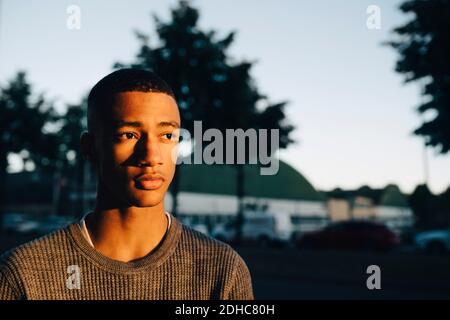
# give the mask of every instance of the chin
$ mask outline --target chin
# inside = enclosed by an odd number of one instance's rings
[[[164,199],[164,195],[159,193],[154,192],[156,193],[154,194],[136,195],[136,194],[131,197],[131,204],[136,207],[153,207],[161,203]]]

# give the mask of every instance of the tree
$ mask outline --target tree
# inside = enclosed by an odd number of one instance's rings
[[[279,129],[279,148],[285,148],[294,141],[289,136],[294,129],[293,126],[286,123],[284,109],[286,102],[282,102],[274,104],[269,104],[266,97],[259,92],[253,79],[249,73],[254,63],[246,62],[242,62],[238,64],[228,66],[220,93],[220,100],[226,108],[217,109],[213,118],[214,127],[225,133],[225,129],[243,129],[244,131],[250,129]],[[238,207],[236,229],[237,227],[237,241],[241,240],[244,219],[245,175],[245,164],[239,164],[237,160],[237,151],[235,145],[234,160],[236,172],[236,193],[238,200]],[[267,141],[267,145],[266,149],[273,156],[277,150],[271,149],[272,142],[269,135]],[[249,154],[249,142],[245,147],[245,163],[248,163],[252,155]],[[262,111],[257,108],[258,103],[263,105]],[[225,148],[222,154],[226,154]]]
[[[45,134],[45,127],[55,116],[53,108],[51,104],[45,101],[44,97],[41,93],[38,97],[33,97],[31,85],[27,81],[26,76],[24,72],[18,72],[16,76],[8,83],[6,87],[1,89],[0,96],[0,211],[2,211],[1,205],[4,204],[5,185],[8,163],[8,155],[11,153],[18,153],[22,156],[24,163],[30,161],[36,154],[45,154],[49,158],[55,157],[55,143],[50,143],[53,138],[49,135]],[[0,224],[3,219],[0,215]]]
[[[443,193],[439,194],[437,198],[439,211],[440,215],[440,220],[445,224],[449,226],[450,226],[450,185]]]
[[[70,187],[67,181],[74,180],[74,184],[76,193],[84,195],[85,173],[88,169],[82,156],[79,144],[81,134],[87,127],[86,121],[87,105],[87,98],[84,96],[79,104],[68,105],[64,113],[58,114],[53,111],[47,115],[48,121],[52,128],[42,133],[38,136],[38,140],[33,143],[32,151],[26,161],[34,163],[37,170],[44,174],[53,176],[53,214],[59,214],[70,209],[61,205],[61,193],[65,187],[67,191]],[[78,208],[73,211],[79,212],[84,211],[83,203],[80,200]]]
[[[440,201],[440,207],[448,213],[450,218],[450,185],[443,193],[439,195]]]
[[[414,213],[416,222],[416,227],[420,228],[427,227],[431,226],[434,221],[433,213],[436,208],[435,202],[436,202],[435,196],[432,194],[427,185],[422,184],[417,186],[413,193],[409,196],[409,203]]]
[[[398,37],[398,40],[386,43],[397,50],[400,56],[396,66],[396,71],[405,75],[405,83],[422,80],[424,84],[423,94],[429,99],[418,107],[418,112],[423,114],[434,110],[435,116],[430,120],[425,122],[413,132],[417,135],[424,136],[426,141],[426,145],[437,148],[440,153],[445,154],[450,150],[450,34],[450,1],[446,0],[413,0],[404,2],[399,9],[405,13],[414,14],[413,18],[404,25],[393,30]]]
[[[265,97],[257,90],[256,85],[250,74],[253,63],[247,62],[233,62],[227,51],[234,39],[235,33],[231,32],[222,38],[218,38],[215,31],[203,31],[198,27],[199,12],[185,1],[180,1],[178,6],[172,10],[171,21],[163,23],[159,18],[154,17],[157,27],[159,42],[158,46],[152,47],[148,44],[149,37],[138,31],[137,35],[142,45],[135,62],[129,65],[118,63],[116,67],[129,66],[150,69],[163,77],[170,85],[174,91],[180,110],[182,124],[183,128],[193,133],[194,120],[201,120],[203,129],[214,128],[221,130],[240,128],[244,129],[255,128],[280,129],[280,147],[285,148],[293,141],[288,137],[293,127],[284,123],[285,117],[284,110],[285,102],[270,105]],[[181,170],[177,170],[171,187],[174,200],[172,211],[175,215],[177,211],[177,195]],[[240,200],[244,195],[244,179],[242,166],[237,165],[237,194]],[[262,108],[257,108],[257,104],[262,104]],[[243,212],[240,208],[238,216]]]
[[[230,33],[222,39],[217,39],[214,31],[206,33],[200,30],[197,25],[199,16],[198,11],[189,6],[187,2],[181,1],[178,8],[172,9],[172,20],[166,23],[162,22],[158,17],[154,16],[159,40],[159,44],[153,48],[148,45],[149,36],[136,31],[137,38],[141,41],[141,48],[136,57],[136,61],[129,66],[153,70],[168,82],[177,98],[183,128],[193,133],[193,120],[202,119],[204,127],[211,127],[210,120],[211,106],[221,107],[221,102],[217,94],[219,84],[222,80],[226,67],[226,60],[225,51],[232,42],[234,34]],[[180,181],[180,170],[177,170],[171,185],[171,190],[173,197],[172,214],[177,215],[177,197]],[[123,67],[128,65],[118,62],[115,67]]]
[[[63,186],[63,182],[71,179],[75,179],[76,193],[83,196],[83,201],[78,202],[77,212],[83,212],[86,210],[84,201],[86,189],[86,172],[90,170],[83,158],[80,147],[80,137],[82,132],[87,129],[86,115],[87,113],[87,99],[85,96],[79,104],[68,105],[65,114],[61,115],[58,121],[61,128],[55,134],[58,144],[58,155],[57,166],[55,172],[55,201],[54,206],[55,210],[59,212],[68,209],[62,207],[59,203],[60,196]]]

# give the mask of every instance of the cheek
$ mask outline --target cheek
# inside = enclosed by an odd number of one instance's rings
[[[111,155],[113,160],[116,164],[120,164],[127,160],[133,154],[134,148],[134,144],[130,143],[121,143],[119,144],[115,144],[112,148],[112,153]]]
[[[166,145],[168,146],[164,146],[163,152],[164,162],[165,163],[170,166],[175,166],[176,164],[178,152],[178,145]]]
[[[175,172],[176,164],[176,156],[174,159],[174,152],[176,152],[176,147],[172,146],[165,146],[162,150],[163,156],[163,160],[167,178],[170,179],[169,182],[171,181]]]
[[[125,169],[121,165],[126,161],[129,155],[127,157],[127,147],[123,146],[115,145],[111,145],[104,149],[102,156],[102,161],[103,173],[111,179],[120,179],[126,174]]]

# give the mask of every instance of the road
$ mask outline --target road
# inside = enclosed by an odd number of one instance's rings
[[[308,251],[291,248],[279,248],[242,246],[235,248],[246,262],[251,272],[256,299],[386,299],[450,299],[450,256],[429,256],[417,253],[413,250],[398,250],[386,253],[335,251]],[[370,275],[366,273],[368,265],[376,265],[380,267],[380,279],[381,289],[369,290],[366,285],[367,279]],[[10,236],[0,235],[0,253],[23,242],[30,240],[28,236]]]
[[[247,263],[253,278],[255,297],[259,299],[450,299],[450,256],[428,256],[412,251],[403,251],[399,250],[387,253],[332,251],[304,251],[293,248],[260,248],[243,247],[236,248]],[[371,265],[376,265],[380,267],[380,279],[381,289],[368,290],[366,283],[369,275],[366,268]]]

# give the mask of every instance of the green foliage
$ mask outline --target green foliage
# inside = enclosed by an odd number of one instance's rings
[[[232,60],[227,51],[234,40],[236,34],[232,31],[222,38],[217,37],[216,31],[203,31],[198,27],[199,12],[186,1],[180,1],[178,7],[171,10],[171,20],[167,22],[161,21],[158,17],[154,17],[157,26],[158,44],[154,48],[149,45],[149,37],[143,33],[137,32],[137,36],[141,43],[141,47],[134,63],[129,64],[117,63],[115,67],[123,67],[127,66],[153,70],[169,83],[175,94],[180,111],[182,127],[193,134],[194,120],[201,120],[203,129],[215,128],[223,132],[227,129],[279,129],[280,137],[279,148],[285,148],[294,141],[289,136],[294,129],[292,125],[286,123],[284,109],[286,102],[270,104],[265,96],[260,93],[250,73],[254,63],[246,61],[238,62]],[[244,196],[245,174],[242,165],[235,165],[237,178],[236,183],[236,194],[241,201]],[[172,212],[176,215],[180,173],[178,169],[171,186],[174,201]],[[240,206],[238,217],[242,216],[242,207]],[[273,153],[277,150],[266,149]],[[270,139],[266,142],[270,145]]]
[[[16,76],[1,90],[0,99],[0,152],[1,164],[0,171],[5,172],[7,165],[7,155],[10,153],[19,153],[25,162],[34,159],[54,159],[56,155],[56,142],[55,137],[50,134],[46,134],[45,129],[46,125],[58,118],[51,104],[46,102],[42,94],[34,99],[31,86],[27,80],[24,72],[18,72]],[[43,164],[49,164],[44,161]]]
[[[180,1],[179,6],[172,10],[170,22],[163,22],[158,17],[154,17],[157,27],[158,45],[153,47],[148,44],[149,37],[141,32],[136,33],[142,45],[134,63],[129,64],[117,63],[115,67],[122,67],[129,66],[153,70],[167,81],[174,91],[180,110],[183,128],[193,132],[193,120],[202,120],[204,129],[215,128],[221,130],[239,128],[245,129],[250,128],[280,129],[280,147],[285,149],[292,141],[289,136],[295,127],[285,123],[284,109],[286,102],[269,104],[266,98],[258,90],[250,74],[253,62],[234,62],[229,56],[227,50],[234,41],[235,33],[231,32],[222,38],[218,38],[215,31],[203,31],[198,27],[199,12],[184,1]],[[261,104],[261,108],[256,107]]]
[[[414,17],[404,25],[395,29],[394,31],[398,39],[387,43],[399,52],[399,59],[396,65],[396,71],[405,75],[405,82],[421,81],[425,82],[423,94],[429,99],[418,107],[418,113],[426,113],[430,111],[434,114],[434,118],[423,123],[414,133],[425,137],[427,145],[437,148],[440,153],[445,154],[450,150],[450,34],[450,0],[413,0],[404,2],[400,7],[401,11],[407,14],[412,14]]]
[[[66,113],[59,120],[61,126],[60,130],[56,133],[59,143],[59,149],[60,153],[59,158],[62,162],[63,166],[76,167],[81,166],[83,161],[80,146],[80,139],[81,133],[87,129],[86,115],[87,113],[87,98],[83,98],[79,104],[72,105],[68,105]]]

